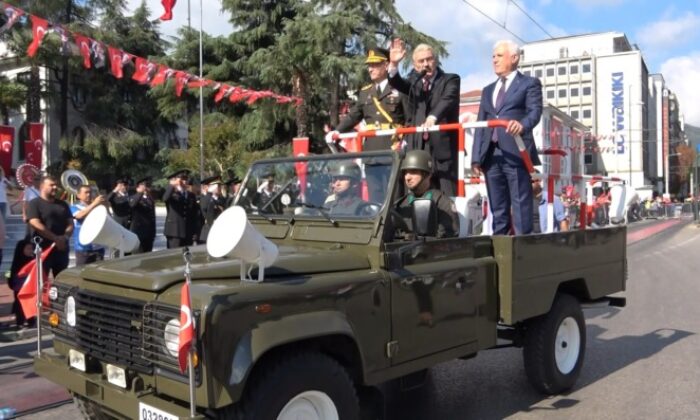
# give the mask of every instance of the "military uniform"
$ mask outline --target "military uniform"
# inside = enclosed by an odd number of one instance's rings
[[[131,208],[131,221],[130,230],[136,234],[139,239],[140,244],[137,253],[152,252],[156,229],[156,224],[155,203],[149,191],[141,193],[137,192],[130,196],[129,200],[129,204]],[[145,178],[137,182],[137,186],[142,183],[148,185],[151,179]]]
[[[459,231],[459,219],[454,202],[446,195],[437,189],[432,189],[425,192],[420,198],[411,193],[404,196],[396,207],[397,211],[401,216],[407,228],[410,230],[412,225],[412,204],[415,199],[429,199],[434,202],[437,210],[437,220],[438,224],[436,237],[441,238],[457,236]]]
[[[198,239],[200,243],[206,243],[209,232],[216,218],[223,212],[226,207],[226,198],[219,194],[215,195],[212,192],[204,191],[200,198],[200,205],[201,211],[204,221]],[[208,185],[219,184],[219,186],[224,185],[219,176],[215,176],[206,179],[202,182]]]
[[[367,129],[388,129],[400,127],[404,123],[403,98],[401,94],[390,86],[387,79],[377,83],[373,83],[363,87],[358,94],[358,100],[354,103],[349,112],[336,128],[339,133],[353,131],[355,126],[364,120]],[[373,165],[371,161],[365,161],[365,170],[370,201],[380,203],[384,201],[384,196],[387,189],[390,170],[386,165],[377,163]],[[379,136],[364,139],[363,151],[400,149],[400,136]],[[380,49],[371,49],[365,63],[370,64],[384,63],[388,61],[388,51]]]
[[[113,219],[122,226],[128,229],[130,225],[131,212],[131,208],[129,205],[129,197],[128,192],[118,192],[112,191],[108,194],[107,199],[111,207]],[[128,185],[128,179],[119,179],[116,183],[123,183],[124,185]]]
[[[197,232],[196,216],[197,212],[195,195],[185,189],[180,190],[168,184],[163,195],[163,200],[166,206],[167,213],[163,232],[166,237],[168,248],[174,248],[192,245],[194,236]],[[180,176],[187,177],[189,171],[180,171],[168,177],[168,179]]]

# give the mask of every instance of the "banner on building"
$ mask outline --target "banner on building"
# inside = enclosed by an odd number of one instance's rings
[[[28,138],[25,142],[25,162],[33,165],[42,169],[43,134],[44,136],[44,124],[40,123],[29,123],[29,133]]]
[[[14,127],[10,126],[6,126],[2,125],[0,128],[0,165],[4,171],[5,176],[9,176],[11,169],[13,152],[13,147],[15,135],[15,131]]]

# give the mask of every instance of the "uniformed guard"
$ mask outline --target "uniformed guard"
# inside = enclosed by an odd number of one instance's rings
[[[361,88],[357,100],[343,120],[337,125],[336,132],[340,133],[354,131],[357,124],[364,120],[365,128],[369,130],[389,129],[399,127],[404,123],[403,96],[388,84],[388,50],[378,49],[370,49],[365,61],[367,65],[371,83]],[[373,202],[383,202],[390,170],[387,166],[365,162],[365,172],[368,183],[369,199]],[[382,136],[364,139],[363,151],[401,149],[400,136]]]
[[[135,193],[129,197],[129,204],[131,208],[131,221],[130,230],[136,234],[139,239],[140,244],[136,253],[152,252],[156,231],[156,225],[155,202],[151,193],[151,177],[146,177],[137,181]]]
[[[107,196],[107,201],[109,202],[112,212],[113,219],[124,227],[128,229],[130,225],[131,211],[129,204],[128,186],[129,180],[124,177],[118,179],[114,188]]]
[[[214,176],[203,179],[202,185],[207,185],[207,191],[202,190],[202,194],[200,198],[200,206],[204,221],[199,238],[199,242],[206,243],[209,232],[216,218],[223,212],[226,207],[226,200],[222,195],[221,186],[222,188],[223,183],[220,176]]]
[[[163,200],[166,205],[167,213],[164,228],[164,234],[167,240],[167,248],[174,248],[192,245],[193,240],[197,233],[196,213],[196,198],[194,194],[188,190],[189,170],[179,170],[167,176],[168,180],[168,184],[163,195]]]
[[[327,201],[323,206],[329,209],[330,216],[356,216],[371,215],[368,203],[360,198],[360,191],[361,171],[359,167],[356,163],[349,161],[339,163],[336,167],[331,170],[333,195]]]
[[[436,205],[438,226],[436,236],[439,238],[456,236],[459,231],[459,220],[455,205],[451,199],[439,190],[431,188],[431,182],[430,178],[433,171],[433,159],[426,150],[412,150],[407,152],[401,166],[401,171],[408,193],[399,200],[396,209],[403,219],[400,235],[411,233],[412,223],[412,203],[417,199],[430,199]]]
[[[240,188],[242,182],[241,179],[234,175],[233,177],[225,182],[227,188],[226,201],[226,208],[227,208],[233,205],[233,202]]]

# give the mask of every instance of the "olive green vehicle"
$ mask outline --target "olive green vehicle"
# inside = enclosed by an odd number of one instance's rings
[[[392,205],[401,197],[400,155],[391,151],[267,160],[253,164],[235,201],[246,210],[249,223],[278,247],[278,256],[259,283],[259,269],[248,270],[251,279],[241,280],[241,262],[237,257],[211,258],[204,245],[191,248],[192,307],[197,331],[196,400],[198,418],[247,419],[351,419],[380,417],[381,398],[376,390],[397,379],[416,376],[432,366],[456,358],[470,358],[482,350],[509,345],[522,347],[527,376],[535,388],[550,395],[572,388],[583,366],[586,338],[582,305],[591,303],[624,306],[624,298],[608,296],[626,289],[626,227],[618,227],[581,231],[517,236],[432,238],[435,210],[429,199],[413,201],[412,234],[408,234]],[[125,257],[64,271],[53,284],[50,307],[44,309],[44,326],[53,318],[54,346],[35,359],[35,372],[67,388],[86,418],[172,419],[189,417],[188,373],[180,374],[177,362],[180,292],[185,277],[182,248]],[[354,162],[364,171],[364,180],[350,177],[352,193],[361,198],[369,182],[383,182],[383,200],[361,203],[354,214],[335,214],[326,203],[344,203],[339,167]]]

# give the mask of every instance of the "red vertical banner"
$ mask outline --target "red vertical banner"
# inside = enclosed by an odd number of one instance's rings
[[[549,141],[550,140],[549,148],[554,149],[562,149],[562,142],[564,126],[558,118],[552,116],[550,123]],[[562,175],[561,164],[561,157],[557,155],[550,155],[548,158],[550,162],[549,175]]]
[[[42,152],[43,146],[44,124],[40,123],[29,123],[29,132],[28,139],[25,143],[25,162],[40,168],[42,167]]]
[[[308,155],[309,151],[309,137],[301,137],[299,138],[293,138],[293,156],[297,157],[300,156],[304,156]],[[306,192],[306,182],[307,162],[298,162],[294,164],[297,176],[299,183],[300,191],[302,195]]]
[[[12,152],[14,141],[15,135],[15,131],[14,127],[10,126],[5,126],[3,124],[0,128],[0,165],[4,171],[5,176],[9,176],[11,170],[12,160]]]

